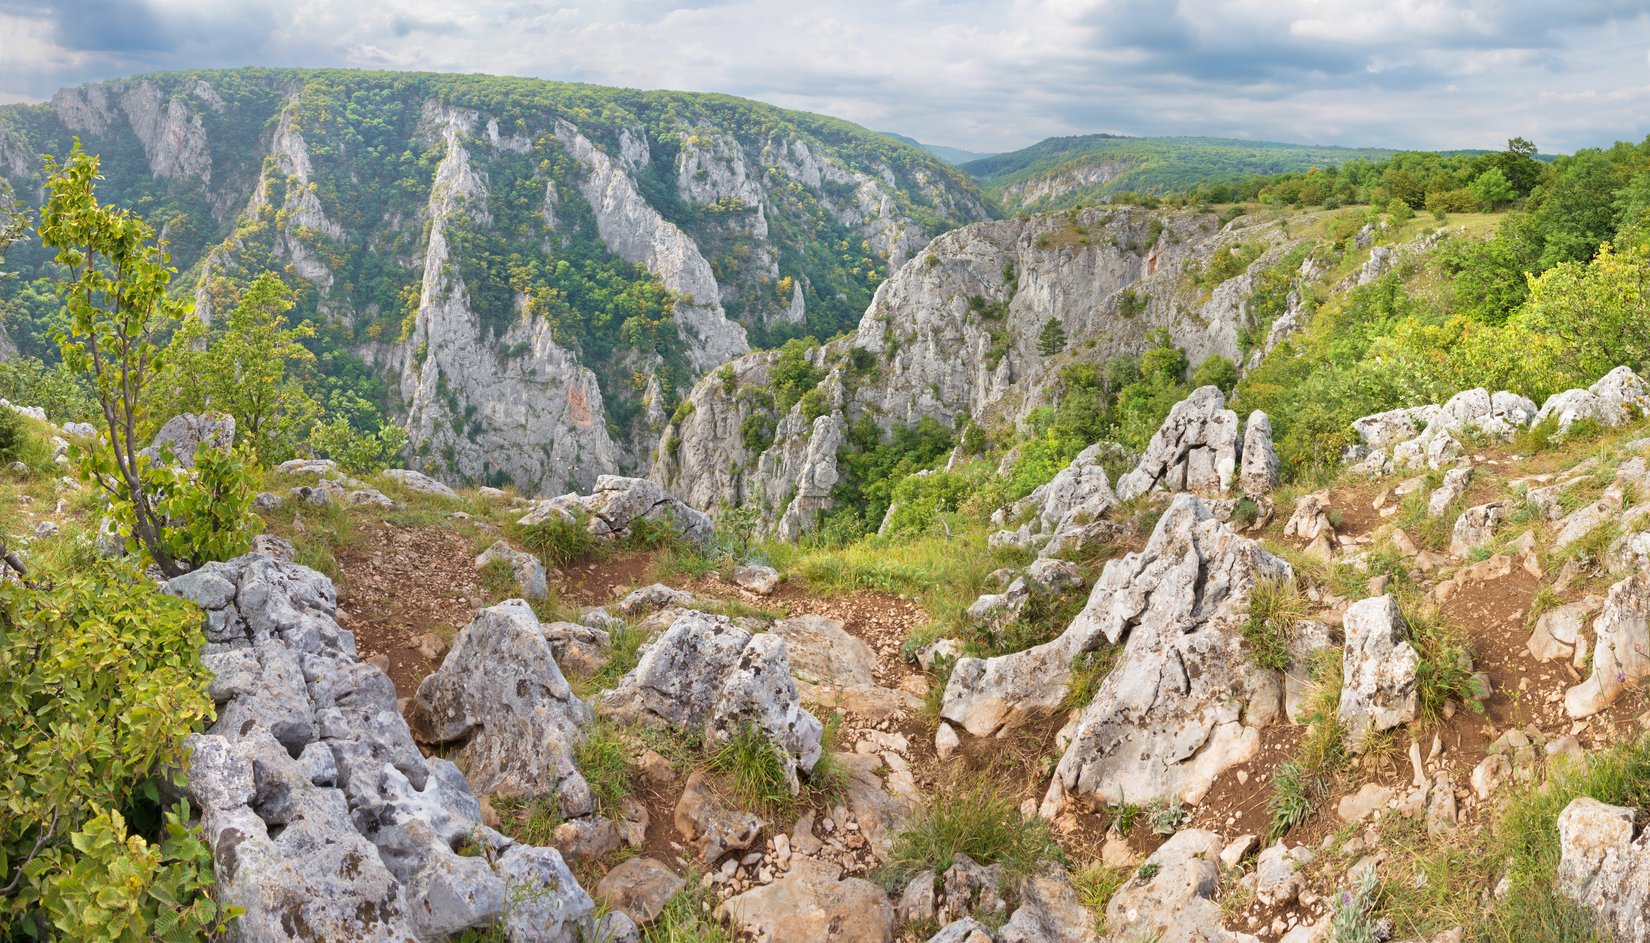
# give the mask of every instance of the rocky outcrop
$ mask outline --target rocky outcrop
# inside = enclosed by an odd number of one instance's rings
[[[714,534],[709,517],[685,504],[652,481],[604,474],[596,480],[593,490],[587,495],[569,494],[537,503],[518,523],[529,526],[555,515],[571,523],[582,516],[588,520],[588,530],[593,536],[605,540],[625,539],[642,525],[654,525],[671,528],[683,540],[699,544],[707,543]]]
[[[1616,427],[1645,414],[1650,407],[1650,388],[1630,367],[1620,366],[1585,390],[1574,389],[1554,394],[1543,403],[1536,417],[1537,422],[1552,421],[1559,432],[1565,432],[1578,421],[1586,420],[1606,428]]]
[[[495,561],[509,569],[511,578],[519,589],[522,596],[528,600],[539,600],[549,598],[550,593],[547,572],[542,562],[535,556],[512,548],[505,540],[498,540],[474,559],[477,570],[484,570]]]
[[[204,659],[213,676],[210,691],[218,707],[217,720],[206,733],[192,738],[187,789],[213,854],[217,900],[244,910],[233,926],[241,938],[265,941],[349,939],[398,943],[502,925],[513,939],[567,943],[595,938],[594,905],[555,850],[519,844],[482,824],[482,808],[455,764],[421,754],[399,712],[392,683],[380,670],[356,659],[354,637],[336,623],[336,597],[330,581],[311,570],[254,553],[226,563],[212,563],[166,584],[163,591],[193,600],[204,609],[209,641]]]
[[[234,417],[224,413],[209,413],[198,415],[185,413],[169,419],[156,434],[149,445],[140,454],[147,456],[151,463],[159,464],[168,453],[179,467],[190,470],[194,467],[196,452],[202,446],[212,449],[227,451],[233,447],[236,425]]]
[[[893,910],[887,894],[875,884],[860,878],[842,877],[838,865],[809,858],[796,858],[790,871],[782,878],[724,901],[719,910],[739,932],[772,943],[813,943],[828,940],[850,943],[889,943],[893,938]]]
[[[460,221],[489,222],[487,183],[472,165],[464,138],[475,130],[476,114],[453,109],[432,111],[426,118],[445,147],[425,212],[429,221],[417,310],[400,377],[401,394],[406,404],[410,452],[425,457],[425,468],[456,480],[509,480],[528,492],[590,486],[600,474],[618,470],[618,450],[604,422],[603,394],[596,377],[574,354],[556,342],[551,322],[527,317],[513,318],[495,342],[474,307],[450,241],[451,228]]]
[[[1418,677],[1419,655],[1409,641],[1408,627],[1393,596],[1385,595],[1357,601],[1346,610],[1343,620],[1345,639],[1342,661],[1343,684],[1337,714],[1353,751],[1362,751],[1370,734],[1388,730],[1415,720],[1419,710]]]
[[[1266,413],[1257,410],[1251,413],[1245,424],[1238,483],[1241,493],[1250,496],[1259,496],[1269,494],[1281,483],[1281,462],[1274,448],[1270,420]]]
[[[1556,876],[1556,889],[1563,895],[1592,914],[1599,929],[1620,942],[1650,939],[1650,833],[1640,833],[1635,839],[1635,810],[1609,805],[1585,796],[1573,799],[1558,817],[1560,859]]]
[[[1220,885],[1223,843],[1216,834],[1198,828],[1178,831],[1145,860],[1134,876],[1115,893],[1106,907],[1106,924],[1117,940],[1138,943],[1153,939],[1162,943],[1253,943],[1257,938],[1225,930],[1221,905],[1214,900]]]
[[[794,783],[797,771],[809,772],[820,758],[822,724],[803,707],[792,675],[785,641],[773,633],[753,634],[725,618],[690,610],[677,615],[665,631],[645,646],[637,665],[605,697],[600,709],[618,718],[702,732],[714,742],[726,742],[753,728],[768,737],[782,758]]]
[[[1352,424],[1363,443],[1348,450],[1345,458],[1358,472],[1378,476],[1406,468],[1440,468],[1453,463],[1464,453],[1458,437],[1465,429],[1490,438],[1509,440],[1517,429],[1530,425],[1538,414],[1534,403],[1523,396],[1505,391],[1492,393],[1482,387],[1458,393],[1441,406],[1424,406],[1391,411],[1361,418]],[[1412,431],[1420,424],[1420,432]]]
[[[1054,319],[1086,359],[1141,352],[1162,327],[1195,363],[1216,354],[1236,360],[1238,335],[1252,319],[1245,290],[1222,291],[1200,302],[1178,296],[1186,269],[1239,238],[1214,231],[1212,217],[1112,207],[976,224],[942,235],[882,284],[855,333],[810,352],[807,363],[823,377],[808,399],[777,415],[771,388],[776,352],[751,353],[699,380],[662,436],[651,475],[697,507],[760,507],[768,524],[789,538],[810,529],[818,512],[833,506],[825,482],[836,482],[835,455],[846,429],[867,417],[884,431],[930,419],[954,428],[967,418],[985,424],[1015,419],[1058,396],[1062,358],[1042,356],[1036,341],[1045,324]],[[1272,227],[1258,226],[1244,236],[1280,247],[1289,237]],[[1234,484],[1241,443],[1233,439],[1225,485]],[[1254,263],[1255,269],[1278,262],[1276,247]],[[825,435],[830,449],[814,444]]]
[[[1225,408],[1225,397],[1217,387],[1205,385],[1174,406],[1152,439],[1136,468],[1118,480],[1117,497],[1126,501],[1156,489],[1210,495],[1227,493],[1234,484],[1242,447],[1238,418],[1235,412]]]
[[[1104,443],[1097,443],[1087,448],[1053,478],[1016,503],[993,514],[992,523],[1005,529],[993,533],[988,540],[992,547],[1013,546],[1039,549],[1039,557],[1053,557],[1077,551],[1098,531],[1109,532],[1109,526],[1101,520],[1117,502],[1101,460],[1114,452],[1114,447]],[[1011,529],[1007,524],[1019,524]]]
[[[1615,702],[1629,684],[1638,682],[1650,674],[1650,575],[1641,572],[1633,574],[1612,586],[1606,597],[1603,609],[1594,623],[1595,640],[1593,644],[1591,674],[1586,680],[1567,691],[1564,699],[1565,711],[1572,718],[1588,717]]]
[[[482,792],[515,797],[554,796],[562,816],[581,817],[593,808],[589,787],[575,766],[572,755],[594,713],[573,693],[556,662],[543,629],[529,605],[517,599],[486,608],[460,632],[439,668],[419,685],[410,715],[418,738],[433,745],[456,745],[455,758],[463,764],[474,787]]]
[[[1257,666],[1249,656],[1242,631],[1249,594],[1259,579],[1292,580],[1290,566],[1212,517],[1200,499],[1176,496],[1143,550],[1107,564],[1090,597],[1089,604],[1053,646],[1062,645],[1073,656],[1104,641],[1124,644],[1118,660],[1074,725],[1070,743],[1058,765],[1042,806],[1052,816],[1071,798],[1097,804],[1176,798],[1195,805],[1224,770],[1253,756],[1259,746],[1259,730],[1283,716],[1282,672]],[[1048,667],[1041,683],[1057,690],[1063,673]],[[951,716],[952,690],[948,686],[946,716]]]

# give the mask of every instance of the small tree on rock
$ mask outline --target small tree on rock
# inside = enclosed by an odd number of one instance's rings
[[[1045,323],[1040,333],[1038,344],[1039,353],[1045,357],[1052,356],[1064,350],[1067,345],[1067,335],[1060,321],[1051,317]]]

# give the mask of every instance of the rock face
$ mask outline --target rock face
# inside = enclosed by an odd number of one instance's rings
[[[570,522],[578,512],[588,516],[590,534],[603,539],[621,539],[630,535],[635,527],[644,522],[672,527],[684,539],[702,545],[712,537],[712,526],[708,516],[686,505],[651,480],[610,475],[598,477],[591,493],[587,495],[569,494],[538,503],[519,523],[526,525],[536,523],[554,514]]]
[[[1281,482],[1281,464],[1273,445],[1271,424],[1267,414],[1258,410],[1251,413],[1246,422],[1239,479],[1240,490],[1246,495],[1257,496],[1271,493]]]
[[[801,693],[809,703],[874,720],[895,720],[921,707],[919,701],[907,692],[882,687],[874,680],[875,654],[868,644],[845,631],[841,621],[816,615],[804,615],[776,621],[768,630],[785,641],[790,665]]]
[[[801,706],[783,638],[771,633],[752,634],[723,617],[688,611],[681,613],[661,635],[645,646],[636,667],[606,696],[601,708],[616,717],[700,731],[715,742],[727,742],[749,727],[766,734],[782,756],[794,783],[797,770],[810,771],[820,757],[822,724]]]
[[[227,450],[233,447],[236,425],[233,416],[222,413],[208,413],[203,415],[181,414],[168,420],[141,454],[147,455],[151,462],[159,463],[163,454],[168,451],[173,455],[178,466],[187,469],[194,468],[196,451],[201,445],[220,450]]]
[[[1222,841],[1214,833],[1198,829],[1188,829],[1177,832],[1144,862],[1135,877],[1122,886],[1106,907],[1107,924],[1118,941],[1158,940],[1162,943],[1247,943],[1256,939],[1224,930],[1222,909],[1214,899],[1220,883]]]
[[[989,537],[991,546],[1038,547],[1040,557],[1052,557],[1079,549],[1093,529],[1107,529],[1101,518],[1118,502],[1101,461],[1111,449],[1103,442],[1087,448],[1053,478],[1010,507],[1001,509],[992,516],[993,523],[999,527],[1017,521],[1018,527],[1000,530]]]
[[[875,134],[794,112],[778,123],[766,107],[729,98],[686,95],[643,102],[623,92],[523,80],[500,101],[497,84],[469,76],[455,80],[281,70],[159,75],[66,90],[0,132],[0,171],[28,201],[36,194],[40,152],[58,153],[77,135],[90,151],[122,156],[121,172],[160,198],[199,207],[167,228],[179,270],[200,273],[196,312],[210,322],[215,278],[246,279],[272,262],[309,283],[319,311],[347,328],[352,353],[401,392],[413,444],[407,460],[447,481],[509,478],[531,494],[587,487],[602,473],[642,471],[678,393],[679,371],[706,372],[778,329],[809,323],[822,337],[852,326],[883,268],[899,267],[937,232],[991,216],[972,183],[938,159]],[[639,344],[618,337],[629,310],[580,298],[582,282],[540,272],[526,286],[496,263],[517,254],[550,263],[597,260],[622,288],[672,295],[664,317]],[[848,259],[808,253],[824,232],[865,248]],[[335,109],[336,101],[369,98],[380,104],[365,111]],[[373,148],[321,146],[359,137],[374,140]]]
[[[1118,480],[1118,498],[1128,500],[1158,488],[1172,492],[1189,492],[1209,495],[1228,492],[1235,481],[1242,448],[1237,413],[1225,408],[1225,398],[1218,388],[1205,385],[1174,407],[1150,443],[1136,468]]]
[[[1370,733],[1388,730],[1416,719],[1419,708],[1417,682],[1418,654],[1408,641],[1410,634],[1393,595],[1385,595],[1362,600],[1349,607],[1342,620],[1346,638],[1343,653],[1343,686],[1337,713],[1353,749],[1360,751]]]
[[[516,797],[554,795],[562,815],[575,818],[592,810],[589,787],[573,763],[573,751],[593,715],[590,707],[575,696],[553,658],[550,644],[531,608],[519,599],[484,609],[456,638],[440,667],[420,684],[412,708],[414,727],[421,739],[434,745],[460,743],[456,756],[463,763],[476,790]]]
[[[1585,390],[1574,389],[1554,394],[1543,403],[1536,417],[1536,422],[1553,421],[1560,432],[1568,431],[1575,422],[1587,420],[1607,428],[1619,426],[1644,414],[1650,406],[1650,387],[1629,367],[1619,366]]]
[[[1079,718],[1072,740],[1057,768],[1043,807],[1050,814],[1071,797],[1095,803],[1138,802],[1174,797],[1196,804],[1221,772],[1253,755],[1259,745],[1259,729],[1280,719],[1283,706],[1282,672],[1257,667],[1249,658],[1241,632],[1249,594],[1258,579],[1293,579],[1290,566],[1213,518],[1200,499],[1178,495],[1163,516],[1144,550],[1107,564],[1085,608],[1064,634],[1096,645],[1099,639],[1125,643],[1117,662]]]
[[[1650,939],[1650,836],[1634,837],[1634,810],[1608,805],[1587,797],[1575,798],[1558,817],[1561,856],[1555,881],[1559,892],[1593,914],[1598,928],[1621,942]]]
[[[1603,609],[1594,624],[1595,639],[1592,655],[1592,671],[1587,680],[1567,691],[1564,700],[1566,713],[1574,719],[1589,716],[1614,703],[1629,684],[1650,675],[1650,575],[1640,572],[1616,583],[1607,594]]]
[[[208,733],[194,737],[187,787],[213,854],[219,901],[245,910],[234,926],[242,940],[327,940],[402,941],[434,938],[501,923],[512,939],[575,943],[590,926],[594,906],[555,850],[516,843],[482,824],[480,804],[456,766],[444,759],[422,757],[402,719],[389,677],[356,659],[353,635],[337,625],[334,589],[326,577],[305,568],[253,553],[226,563],[212,563],[166,584],[164,591],[196,601],[205,611],[210,639],[204,659],[215,675],[210,692],[219,706],[218,719]]]
[[[766,523],[783,537],[805,532],[832,502],[824,483],[837,481],[836,456],[845,429],[868,418],[884,432],[931,418],[951,429],[966,419],[1015,418],[1058,397],[1060,358],[1045,358],[1037,349],[1037,336],[1051,318],[1093,358],[1143,351],[1155,328],[1164,327],[1195,362],[1216,354],[1236,360],[1238,332],[1249,322],[1245,272],[1206,300],[1178,296],[1185,269],[1239,238],[1215,231],[1213,217],[1109,207],[971,225],[942,235],[882,284],[855,333],[809,352],[806,363],[822,378],[805,402],[780,415],[773,405],[772,382],[780,353],[751,353],[699,380],[661,438],[651,477],[671,487],[694,507],[743,506],[761,508]],[[1275,264],[1290,237],[1272,227],[1256,226],[1243,237],[1275,245],[1252,268]],[[1238,443],[1233,442],[1228,485],[1236,478]]]

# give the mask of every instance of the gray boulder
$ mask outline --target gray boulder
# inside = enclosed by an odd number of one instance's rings
[[[661,635],[645,646],[637,664],[603,700],[602,710],[618,718],[700,731],[715,742],[729,742],[749,726],[766,734],[781,754],[794,784],[797,771],[810,771],[820,757],[822,724],[803,707],[792,675],[785,640],[771,633],[753,634],[724,617],[686,610],[678,615]]]
[[[1591,674],[1586,680],[1568,690],[1564,699],[1566,713],[1572,718],[1586,717],[1598,712],[1616,701],[1629,685],[1650,675],[1650,576],[1640,571],[1614,584],[1607,594],[1603,609],[1594,623],[1595,640],[1593,649]]]
[[[1173,797],[1195,805],[1223,771],[1252,757],[1259,749],[1260,729],[1282,718],[1284,684],[1281,672],[1253,664],[1242,631],[1251,590],[1261,579],[1292,580],[1290,566],[1213,517],[1202,501],[1182,495],[1169,506],[1144,550],[1107,563],[1084,609],[1055,643],[1064,661],[1099,644],[1124,642],[1118,661],[1078,719],[1070,744],[1058,765],[1043,805],[1044,816],[1055,816],[1069,797],[1092,803],[1146,802]],[[1050,664],[1038,684],[1060,696],[1061,677]],[[944,717],[961,720],[967,713],[953,711],[952,689],[948,685]]]
[[[1338,713],[1352,750],[1361,750],[1369,733],[1391,729],[1416,719],[1419,708],[1417,672],[1420,657],[1409,642],[1409,630],[1392,595],[1368,598],[1352,604],[1344,615],[1343,684]]]
[[[1114,448],[1106,443],[1098,443],[1088,447],[1053,478],[1010,507],[997,511],[992,522],[1000,527],[1012,521],[1024,521],[1017,527],[998,531],[989,537],[990,546],[1038,547],[1044,557],[1064,552],[1084,540],[1084,532],[1102,519],[1117,502],[1101,460]]]
[[[1257,496],[1271,493],[1281,482],[1281,462],[1274,449],[1270,420],[1266,413],[1258,410],[1251,413],[1246,422],[1239,475],[1239,487],[1244,495]]]
[[[552,516],[571,521],[579,511],[589,518],[588,530],[591,534],[602,539],[623,539],[641,522],[655,523],[671,527],[682,539],[699,544],[708,543],[713,533],[709,516],[684,504],[652,480],[601,474],[597,479],[593,490],[589,495],[569,494],[539,502],[520,521],[524,526],[540,522]]]
[[[1560,432],[1566,431],[1577,422],[1586,419],[1606,428],[1618,427],[1645,413],[1650,404],[1650,387],[1629,367],[1619,366],[1586,390],[1574,389],[1554,394],[1544,402],[1536,418],[1537,423],[1552,419]]]
[[[1204,386],[1173,407],[1162,425],[1155,434],[1136,468],[1119,479],[1116,490],[1118,499],[1126,501],[1159,488],[1171,492],[1190,492],[1207,495],[1222,494],[1230,491],[1235,481],[1241,448],[1238,414],[1225,408],[1225,397],[1216,386]]]
[[[1077,893],[1065,871],[1056,865],[1049,865],[1023,879],[1019,888],[1020,905],[997,935],[997,943],[1101,943],[1101,937],[1092,929],[1096,919],[1079,901]]]
[[[1572,800],[1559,816],[1560,859],[1556,876],[1556,890],[1592,914],[1599,929],[1623,943],[1650,939],[1650,832],[1635,837],[1635,813],[1631,809],[1608,805],[1584,796]]]
[[[233,447],[236,427],[234,417],[226,413],[186,414],[173,417],[163,425],[149,445],[141,453],[157,464],[168,448],[181,468],[190,469],[194,467],[196,452],[201,445],[220,450],[227,450]]]
[[[534,555],[514,549],[505,540],[498,540],[475,559],[475,566],[479,571],[497,559],[509,566],[512,577],[520,589],[523,597],[529,600],[539,600],[548,598],[550,593],[547,572],[542,562]]]
[[[432,744],[459,744],[455,756],[464,765],[475,788],[483,792],[512,796],[555,795],[562,815],[575,818],[593,809],[589,786],[574,765],[573,753],[593,715],[589,707],[575,696],[556,663],[548,640],[532,609],[522,600],[511,600],[481,611],[458,635],[440,667],[420,684],[413,702],[412,719],[420,738]]]
[[[433,478],[418,471],[407,469],[391,469],[382,473],[383,477],[396,483],[407,490],[417,493],[452,499],[459,497],[452,488]]]

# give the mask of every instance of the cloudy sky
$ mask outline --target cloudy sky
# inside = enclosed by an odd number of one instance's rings
[[[0,0],[0,102],[43,100],[59,87],[157,69],[274,65],[487,72],[640,87],[727,92],[832,115],[937,143],[979,150],[1010,150],[1050,135],[1107,131],[1136,134],[1206,134],[1313,143],[1439,148],[1499,146],[1514,133],[1529,137],[1549,153],[1650,134],[1650,0],[676,0],[373,0]]]

